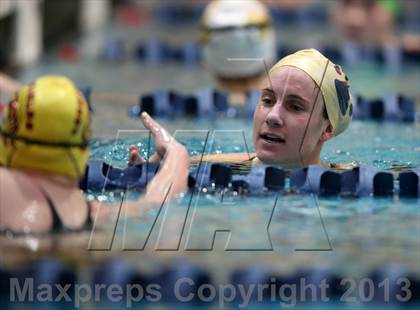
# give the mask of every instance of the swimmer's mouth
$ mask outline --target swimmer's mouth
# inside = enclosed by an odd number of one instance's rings
[[[263,134],[261,134],[260,137],[261,138],[267,141],[279,143],[285,143],[285,140],[282,138],[273,134],[265,133]]]

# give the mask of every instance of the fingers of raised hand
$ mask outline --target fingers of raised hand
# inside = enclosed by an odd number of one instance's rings
[[[131,145],[130,147],[128,165],[131,166],[145,162],[145,161],[140,155],[138,149],[135,145]]]
[[[164,128],[145,112],[144,111],[141,115],[142,121],[145,127],[150,130],[152,134],[156,140],[157,143],[168,143],[171,141],[171,137]]]

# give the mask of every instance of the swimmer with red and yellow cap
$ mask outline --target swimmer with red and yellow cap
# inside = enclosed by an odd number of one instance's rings
[[[84,175],[89,154],[89,144],[91,136],[91,118],[87,103],[73,83],[64,76],[42,76],[32,83],[21,88],[3,111],[0,132],[0,234],[39,234],[78,231],[91,228],[92,220],[97,217],[103,219],[120,209],[110,207],[104,208],[98,203],[87,203],[79,188],[79,181]],[[160,171],[148,185],[143,200],[133,201],[126,204],[128,213],[138,216],[147,209],[161,203],[163,197],[171,198],[175,195],[187,189],[188,163],[188,154],[184,147],[180,144],[149,116],[144,114],[142,120],[145,127],[151,131],[162,162]]]
[[[293,168],[316,164],[321,164],[320,155],[323,144],[328,140],[346,130],[352,118],[352,99],[349,89],[349,80],[340,66],[333,63],[318,51],[314,49],[305,49],[284,57],[271,68],[261,91],[260,99],[254,113],[253,126],[253,141],[256,153],[250,154],[241,153],[231,154],[221,154],[204,156],[203,161],[209,161],[224,162],[228,164],[249,165],[256,162],[260,162],[278,165],[285,168]],[[134,147],[131,151],[130,165],[138,160],[138,152]],[[192,162],[198,162],[200,158],[192,158]]]

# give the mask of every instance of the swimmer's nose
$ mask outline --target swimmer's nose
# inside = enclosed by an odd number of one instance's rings
[[[282,117],[282,105],[280,104],[275,104],[271,109],[269,113],[267,114],[265,122],[266,122],[268,126],[273,127],[282,127],[284,124]]]

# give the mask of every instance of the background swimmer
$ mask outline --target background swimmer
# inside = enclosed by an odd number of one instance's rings
[[[420,35],[413,33],[402,33],[397,27],[397,22],[404,4],[407,4],[396,0],[341,0],[335,2],[330,11],[332,23],[339,35],[339,41],[341,41],[341,50],[346,62],[353,65],[361,60],[374,57],[376,49],[383,50],[385,61],[390,64],[399,60],[399,50],[410,53],[418,53],[420,50]]]
[[[263,4],[256,0],[242,1],[216,0],[210,2],[204,12],[201,22],[201,40],[203,48],[203,55],[205,67],[213,74],[219,86],[223,89],[234,94],[240,94],[255,89],[259,89],[267,73],[267,68],[271,67],[276,57],[276,47],[274,31],[271,24],[271,18],[268,10]],[[237,103],[239,96],[234,96],[230,102]]]
[[[33,83],[22,87],[3,112],[0,141],[0,232],[10,232],[16,234],[44,233],[66,231],[76,231],[88,229],[97,214],[101,220],[118,209],[105,207],[99,203],[87,203],[79,187],[79,181],[84,174],[89,153],[89,143],[91,136],[91,122],[89,109],[85,100],[71,81],[61,76],[45,76],[39,78]],[[155,140],[159,158],[162,162],[160,171],[148,185],[144,198],[136,201],[130,202],[126,205],[129,214],[139,216],[146,210],[161,202],[162,196],[170,199],[187,188],[188,163],[188,155],[184,147],[175,140],[156,122],[146,114],[142,114],[142,121],[145,127],[150,130]]]
[[[308,49],[299,51],[283,58],[271,68],[270,72],[254,114],[253,127],[253,141],[256,153],[252,154],[239,153],[235,154],[225,154],[204,156],[203,160],[233,163],[257,161],[293,168],[315,164],[321,164],[320,155],[324,142],[341,133],[348,127],[352,117],[352,100],[349,90],[348,79],[339,65],[335,65],[318,51],[314,49]],[[132,165],[141,159],[135,146],[130,148],[129,164]],[[193,162],[201,159],[192,157]]]

